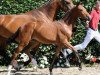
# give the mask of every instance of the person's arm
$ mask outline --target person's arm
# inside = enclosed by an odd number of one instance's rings
[[[90,19],[92,19],[94,14],[94,10],[92,10],[90,14]],[[90,28],[89,27],[89,22],[91,21],[86,21],[86,29]]]

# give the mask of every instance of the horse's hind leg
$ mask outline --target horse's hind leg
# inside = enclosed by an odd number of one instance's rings
[[[50,75],[53,75],[52,70],[54,65],[57,61],[61,50],[61,47],[57,47],[56,50],[56,54],[55,52],[54,58],[51,64],[50,65],[49,69],[50,73]]]
[[[26,52],[25,53],[29,56],[29,60],[28,61],[24,63],[24,66],[28,65],[32,60],[33,58],[31,57],[30,50],[31,50],[31,48],[34,53],[34,55],[32,56],[34,56],[36,52],[40,45],[40,43],[39,42],[34,40],[34,41],[31,42],[22,50]],[[35,50],[35,51],[34,52],[34,50]],[[34,60],[35,60],[36,59],[34,59]],[[33,64],[34,64],[34,63],[33,62]]]
[[[74,46],[71,45],[67,40],[66,38],[64,42],[63,40],[63,43],[65,47],[70,49],[74,51],[72,52],[74,52],[76,57],[77,57],[79,69],[80,71],[82,69],[81,62],[79,55],[74,47]]]
[[[39,48],[39,46],[42,44],[40,42],[36,41],[34,45],[32,47],[32,54],[34,57],[36,53]]]
[[[17,46],[19,47],[17,48],[12,56],[12,60],[11,63],[16,70],[19,70],[19,68],[16,60],[14,60],[18,57],[17,56],[23,49],[27,44],[23,43],[21,43]]]

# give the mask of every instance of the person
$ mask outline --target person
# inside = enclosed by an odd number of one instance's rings
[[[96,1],[95,7],[93,8],[90,14],[91,20],[90,21],[86,21],[87,26],[86,24],[87,33],[85,37],[83,42],[80,44],[74,46],[76,50],[84,50],[92,39],[95,38],[100,44],[100,34],[98,30],[98,25],[100,18],[100,1]],[[68,49],[64,49],[62,52],[64,56],[65,57],[69,56],[67,55],[70,54],[72,53],[72,50]],[[70,66],[70,65],[67,59],[66,60],[66,64],[65,62],[66,66]],[[66,51],[67,51],[67,52],[66,53]]]

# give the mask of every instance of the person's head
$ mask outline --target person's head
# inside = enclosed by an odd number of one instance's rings
[[[100,0],[97,0],[96,3],[96,9],[99,10],[100,10]]]

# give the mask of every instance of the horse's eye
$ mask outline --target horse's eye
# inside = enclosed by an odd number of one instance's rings
[[[83,11],[81,8],[80,11]]]

